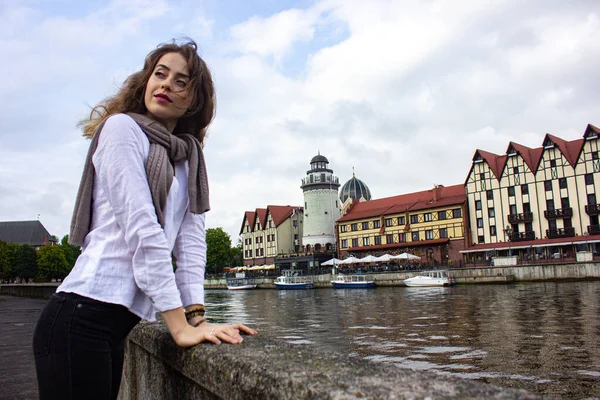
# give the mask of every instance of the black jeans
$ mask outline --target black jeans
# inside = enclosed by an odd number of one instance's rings
[[[53,295],[43,310],[35,328],[33,344],[40,400],[55,399],[67,400],[90,399],[117,399],[123,366],[125,341],[128,334],[141,319],[121,305],[105,303],[75,294],[61,292]]]

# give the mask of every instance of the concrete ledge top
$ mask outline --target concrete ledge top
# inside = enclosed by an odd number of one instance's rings
[[[415,399],[425,398],[446,399],[452,398],[471,399],[539,399],[543,398],[526,391],[498,387],[470,380],[440,376],[431,372],[410,370],[319,349],[305,344],[301,345],[286,343],[264,331],[255,336],[245,336],[242,345],[216,345],[204,343],[189,349],[179,348],[172,339],[165,326],[159,323],[141,323],[129,335],[130,344],[139,346],[219,398],[232,399]]]

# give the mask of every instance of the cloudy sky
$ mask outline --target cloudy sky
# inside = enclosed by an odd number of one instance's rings
[[[330,160],[330,166],[344,183],[355,169],[357,177],[367,183],[376,198],[429,189],[435,184],[453,185],[464,182],[476,148],[503,154],[510,140],[538,148],[546,132],[571,140],[581,138],[587,123],[600,124],[600,5],[597,1],[449,0],[326,0],[322,1],[246,0],[86,0],[3,0],[0,5],[0,45],[3,100],[0,109],[0,220],[41,220],[52,235],[66,235],[88,143],[75,126],[101,98],[114,94],[126,77],[141,68],[144,56],[160,43],[188,35],[197,41],[215,79],[218,101],[217,114],[205,147],[211,185],[210,227],[222,226],[236,242],[244,212],[271,204],[302,205],[301,180],[318,150]]]

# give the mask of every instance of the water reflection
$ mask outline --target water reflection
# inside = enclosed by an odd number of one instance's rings
[[[378,288],[374,290],[344,290],[322,289],[299,291],[258,290],[241,292],[225,291],[207,291],[207,305],[211,318],[223,321],[241,321],[259,329],[272,331],[283,341],[300,345],[311,345],[412,369],[433,371],[442,374],[480,380],[502,386],[522,388],[546,395],[567,398],[600,397],[600,352],[598,344],[600,329],[600,282],[462,286],[447,288]]]

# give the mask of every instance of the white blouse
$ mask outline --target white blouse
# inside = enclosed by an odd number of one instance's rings
[[[189,168],[187,161],[177,162],[175,166],[175,175],[169,191],[164,213],[165,222],[164,229],[158,223],[145,171],[145,165],[150,146],[149,140],[138,125],[126,114],[117,114],[108,118],[102,130],[93,160],[95,170],[93,194],[92,226],[83,244],[82,251],[72,271],[58,288],[56,292],[73,292],[96,300],[123,305],[135,314],[146,320],[154,321],[156,312],[168,311],[183,306],[204,303],[204,274],[206,261],[205,214],[192,214],[189,210],[187,179]],[[173,272],[171,253],[176,257],[177,271]]]

